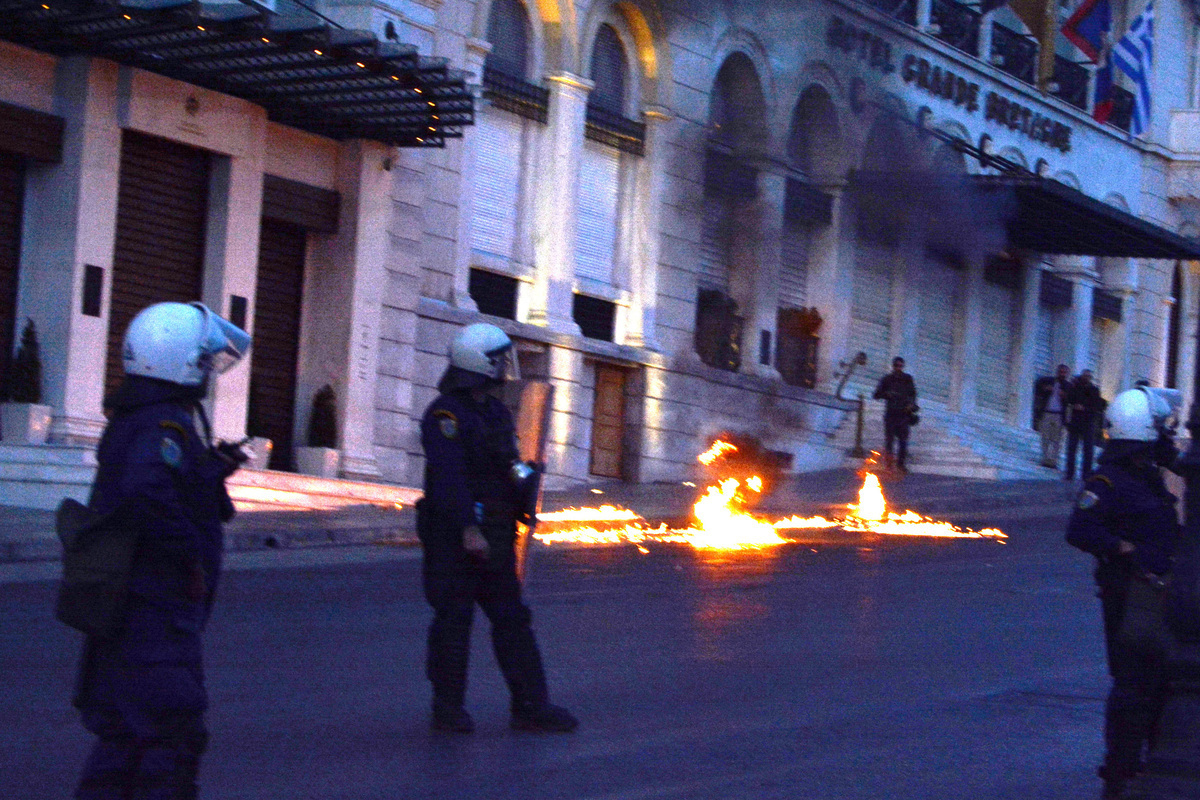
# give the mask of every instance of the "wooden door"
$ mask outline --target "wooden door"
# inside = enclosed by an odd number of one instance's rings
[[[626,370],[599,363],[596,368],[595,396],[593,418],[590,473],[597,476],[623,478],[623,439],[624,427]]]

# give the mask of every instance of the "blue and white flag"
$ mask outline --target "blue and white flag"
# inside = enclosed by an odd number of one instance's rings
[[[1124,37],[1114,46],[1111,56],[1113,64],[1127,75],[1135,85],[1134,108],[1131,123],[1130,133],[1135,136],[1141,135],[1149,128],[1151,104],[1150,87],[1153,33],[1153,0],[1149,1],[1140,15],[1132,21]]]

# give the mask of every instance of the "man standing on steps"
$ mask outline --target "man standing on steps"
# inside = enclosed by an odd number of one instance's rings
[[[1057,366],[1056,376],[1044,376],[1037,378],[1034,385],[1033,404],[1033,427],[1040,434],[1042,450],[1041,465],[1053,469],[1057,469],[1059,455],[1064,427],[1068,393],[1071,385],[1068,379],[1069,367],[1063,363]]]
[[[874,399],[885,400],[884,427],[886,457],[889,465],[893,464],[900,472],[906,472],[907,448],[910,427],[915,422],[918,409],[915,383],[911,375],[904,372],[905,362],[903,358],[895,357],[892,363],[893,370],[881,378],[873,395]],[[896,452],[893,456],[894,444]]]
[[[1099,387],[1092,382],[1092,371],[1084,369],[1075,380],[1068,393],[1066,419],[1067,434],[1065,480],[1074,480],[1076,467],[1076,452],[1082,446],[1081,476],[1085,481],[1092,473],[1094,447],[1097,432],[1100,428],[1107,402],[1101,398]]]

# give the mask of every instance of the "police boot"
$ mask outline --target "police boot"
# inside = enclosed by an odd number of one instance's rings
[[[470,733],[474,731],[474,720],[461,704],[435,698],[433,702],[431,725],[432,730],[456,733]]]
[[[513,703],[512,710],[511,727],[516,730],[539,732],[572,732],[578,725],[578,721],[568,710],[545,701],[536,702],[523,701]]]

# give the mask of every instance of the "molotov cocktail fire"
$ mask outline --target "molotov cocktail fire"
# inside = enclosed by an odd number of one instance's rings
[[[843,517],[795,516],[772,520],[746,509],[765,490],[762,476],[746,473],[745,461],[736,462],[735,475],[717,478],[694,503],[690,523],[684,527],[656,526],[629,509],[611,505],[568,509],[540,514],[536,539],[548,545],[567,543],[587,545],[632,544],[644,551],[650,542],[687,544],[699,550],[751,550],[775,547],[800,539],[804,531],[823,530],[851,541],[869,535],[1005,540],[1005,534],[996,528],[973,530],[931,518],[910,510],[899,512],[889,510],[877,475],[866,471],[856,504],[851,504]],[[697,459],[710,469],[739,450],[738,445],[720,438]]]

